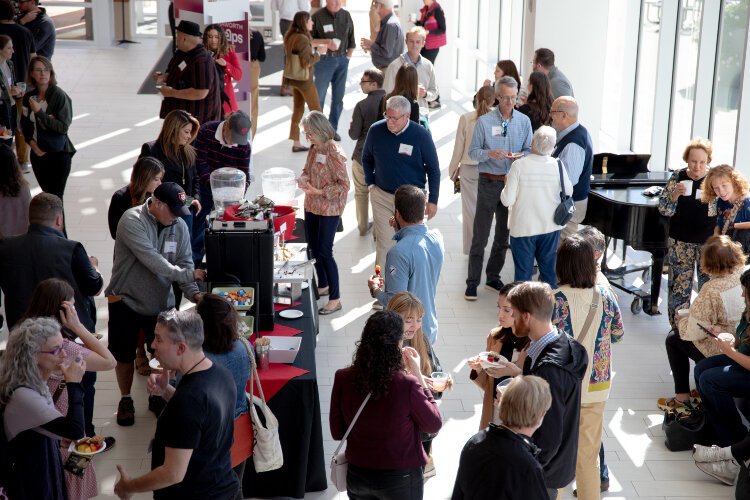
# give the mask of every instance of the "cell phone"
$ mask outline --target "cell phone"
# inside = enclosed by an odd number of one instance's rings
[[[699,323],[696,323],[702,330],[712,337],[718,339],[717,335],[716,335],[711,331]]]

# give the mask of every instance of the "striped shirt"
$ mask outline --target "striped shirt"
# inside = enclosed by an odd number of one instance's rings
[[[562,162],[568,172],[569,177],[575,187],[578,182],[584,167],[585,159],[585,150],[579,145],[571,142],[567,144],[559,154],[558,157]],[[558,143],[568,134],[574,129],[580,125],[578,121],[558,133],[557,138]]]
[[[493,110],[480,117],[477,121],[469,148],[468,153],[471,159],[478,162],[479,173],[488,173],[496,175],[505,175],[509,172],[513,159],[494,159],[489,157],[489,152],[496,149],[500,149],[510,153],[516,153],[520,152],[527,156],[531,150],[532,130],[531,123],[527,116],[514,109],[509,121],[504,121],[499,110]]]
[[[196,155],[196,165],[201,187],[201,200],[212,199],[210,184],[210,174],[215,170],[222,167],[232,167],[241,170],[245,175],[249,184],[249,173],[251,150],[251,145],[225,145],[222,140],[216,138],[222,136],[217,132],[223,121],[214,121],[203,124],[200,129],[195,142]]]
[[[560,335],[559,331],[555,328],[546,334],[541,338],[539,340],[530,342],[527,352],[528,356],[531,360],[531,367],[534,367],[538,357],[546,346],[551,343],[555,341]]]
[[[168,113],[176,109],[180,109],[186,111],[203,123],[221,118],[222,112],[220,97],[220,89],[223,85],[218,76],[218,72],[210,54],[203,45],[199,45],[188,52],[177,51],[168,64],[166,85],[177,90],[191,89],[208,90],[208,94],[204,99],[190,100],[173,97],[165,97],[162,102],[159,118],[165,118]]]

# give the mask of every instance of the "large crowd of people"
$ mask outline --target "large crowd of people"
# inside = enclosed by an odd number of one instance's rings
[[[128,184],[112,194],[107,223],[115,244],[108,284],[81,243],[67,238],[63,199],[76,150],[67,133],[73,116],[71,98],[58,86],[52,63],[55,36],[44,10],[34,1],[0,0],[0,263],[0,287],[10,337],[0,363],[0,498],[90,499],[99,493],[94,465],[81,471],[71,464],[70,443],[95,437],[94,420],[96,371],[114,370],[120,395],[115,422],[122,427],[135,424],[134,398],[142,396],[157,419],[149,472],[135,478],[122,466],[113,491],[121,498],[153,490],[155,498],[241,499],[246,455],[239,455],[235,422],[250,412],[245,392],[255,352],[240,334],[240,317],[223,297],[203,292],[206,217],[214,207],[209,175],[221,167],[237,168],[250,183],[252,139],[257,126],[257,76],[265,51],[253,33],[251,116],[238,109],[233,82],[242,78],[242,68],[220,27],[183,20],[175,27],[175,51],[165,70],[152,75],[163,98],[159,137],[143,144]],[[475,301],[484,273],[486,289],[498,294],[497,326],[488,335],[481,354],[466,360],[482,406],[479,431],[462,449],[452,499],[512,498],[552,499],[575,479],[578,499],[595,500],[609,485],[601,431],[613,377],[613,344],[623,339],[624,327],[616,296],[600,267],[607,245],[599,230],[584,225],[593,164],[592,137],[580,121],[571,83],[556,65],[553,50],[538,48],[526,79],[513,61],[502,59],[475,95],[475,110],[459,117],[449,172],[462,199],[463,253],[468,256],[465,300]],[[443,234],[431,222],[439,207],[441,169],[430,127],[430,111],[441,107],[434,62],[446,39],[445,13],[437,1],[428,0],[405,31],[390,0],[372,1],[370,34],[359,41],[373,61],[359,80],[364,98],[355,106],[348,135],[357,145],[345,152],[338,131],[350,59],[356,46],[354,22],[339,0],[328,0],[313,14],[306,0],[273,0],[281,21],[285,62],[281,94],[293,96],[289,138],[294,152],[308,153],[297,184],[304,195],[305,237],[314,260],[319,295],[328,298],[317,314],[331,316],[344,308],[333,242],[353,183],[359,237],[371,235],[377,273],[366,280],[375,312],[367,319],[350,365],[335,372],[329,414],[330,433],[336,441],[347,435],[347,492],[351,499],[422,499],[425,480],[438,472],[432,459],[432,442],[442,427],[439,398],[455,384],[439,363],[436,294],[445,256]],[[696,445],[693,456],[700,470],[730,485],[750,455],[750,438],[734,399],[746,397],[744,382],[750,380],[750,272],[745,269],[750,247],[750,183],[732,165],[711,166],[712,144],[697,137],[684,150],[686,168],[675,170],[658,200],[658,210],[671,220],[668,243],[668,311],[671,330],[664,340],[676,392],[656,402],[665,411],[688,412],[701,402],[714,446]],[[104,292],[108,309],[107,347],[98,334],[94,297]],[[565,196],[574,200],[572,219],[559,224],[554,213]],[[148,394],[133,395],[134,372],[148,376]],[[500,280],[509,248],[515,272],[513,284]],[[31,168],[42,192],[32,198],[23,171]],[[486,265],[483,258],[494,220],[495,231]],[[690,360],[695,361],[695,391],[690,388]],[[329,114],[322,112],[330,86]],[[184,298],[197,306],[179,310]],[[112,450],[115,438],[100,438]]]

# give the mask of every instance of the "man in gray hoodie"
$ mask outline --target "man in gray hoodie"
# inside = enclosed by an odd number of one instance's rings
[[[186,204],[187,197],[183,189],[176,183],[166,182],[156,188],[153,195],[143,205],[132,208],[125,212],[118,225],[111,282],[105,291],[108,300],[109,316],[109,349],[117,361],[116,374],[121,396],[117,414],[117,424],[125,426],[134,425],[134,405],[130,393],[132,385],[138,333],[143,330],[148,346],[153,340],[156,320],[159,313],[176,306],[171,284],[177,282],[187,298],[195,302],[200,301],[201,295],[195,282],[205,280],[205,271],[194,269],[189,231],[185,223],[180,217],[189,213]]]

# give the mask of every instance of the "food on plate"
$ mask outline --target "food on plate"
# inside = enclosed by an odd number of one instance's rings
[[[522,157],[523,155],[523,153],[519,152],[514,153],[512,152],[507,152],[506,155],[507,158],[512,159],[517,159]]]
[[[98,436],[88,437],[83,439],[76,442],[75,449],[78,452],[90,454],[100,452],[104,447],[104,436]]]
[[[490,367],[501,368],[505,366],[509,361],[505,357],[494,351],[486,351],[480,353],[478,357],[482,368],[486,368]]]

